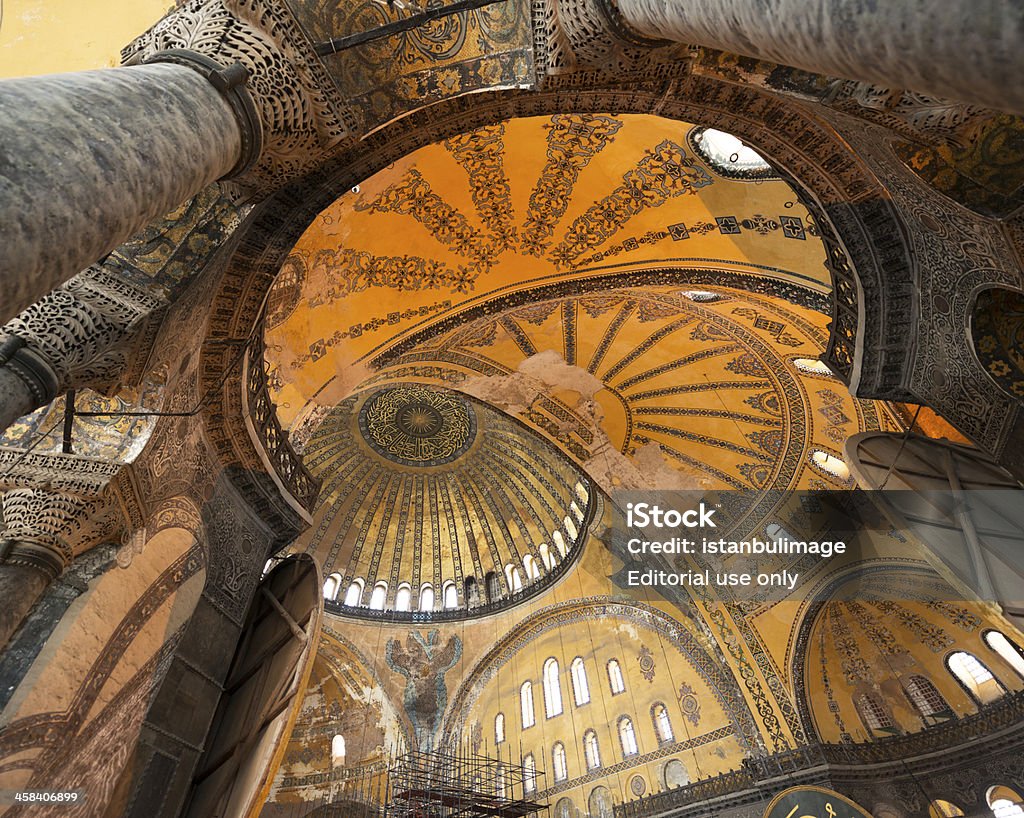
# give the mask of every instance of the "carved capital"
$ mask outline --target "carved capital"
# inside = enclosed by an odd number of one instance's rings
[[[253,101],[263,136],[262,150],[250,169],[232,180],[247,193],[260,195],[315,165],[324,152],[347,136],[351,127],[344,114],[332,105],[331,96],[337,91],[301,29],[285,6],[269,0],[188,0],[121,52],[125,62],[167,60],[169,52],[189,51],[209,58],[230,71],[238,64],[248,72],[246,87]],[[230,78],[225,75],[225,91],[231,86]]]
[[[72,455],[56,454],[43,455],[11,449],[0,449],[0,489],[6,489],[0,499],[3,521],[0,539],[15,543],[7,549],[6,561],[34,561],[40,565],[47,564],[65,566],[75,557],[103,542],[119,541],[129,532],[143,528],[145,516],[131,467]]]
[[[9,342],[21,340],[22,344],[7,365],[32,387],[32,395],[43,405],[68,388],[87,386],[101,390],[117,383],[128,361],[129,351],[124,343],[138,327],[141,321],[163,305],[160,301],[138,288],[94,265],[43,297],[6,324],[0,332]]]

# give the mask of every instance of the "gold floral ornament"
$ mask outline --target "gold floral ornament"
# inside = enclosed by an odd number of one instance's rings
[[[416,466],[432,466],[450,463],[468,451],[476,437],[476,415],[468,401],[457,393],[415,385],[386,388],[367,399],[359,413],[358,424],[364,440],[378,454],[398,464]]]

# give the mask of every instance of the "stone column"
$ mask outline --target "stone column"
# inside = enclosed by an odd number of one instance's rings
[[[59,557],[50,550],[32,543],[7,540],[0,543],[0,601],[0,651],[6,646],[14,633],[53,580],[57,578],[63,569],[63,564]]]
[[[6,320],[121,244],[134,233],[215,181],[245,168],[258,156],[261,137],[258,118],[243,128],[246,70],[240,66],[224,70],[179,52],[179,64],[164,63],[165,56],[157,55],[155,63],[104,70],[0,81],[0,290],[0,320]]]
[[[905,0],[878,3],[859,0],[670,0],[595,0],[614,19],[616,7],[626,26],[638,35],[708,47],[832,76],[906,89],[1019,114],[1024,112],[1024,87],[1013,80],[1024,72],[1024,50],[1020,44],[1024,25],[1024,4],[1002,0]]]

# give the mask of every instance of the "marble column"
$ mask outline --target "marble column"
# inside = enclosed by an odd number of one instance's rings
[[[240,66],[224,69],[180,53],[175,65],[158,55],[153,63],[95,71],[0,81],[0,263],[0,322],[8,319],[122,243],[126,239],[209,184],[253,163],[261,140],[259,120],[253,115],[249,131],[232,89],[243,88],[248,73]]]
[[[857,0],[603,0],[615,6],[629,28],[641,36],[709,47],[831,76],[899,88],[1016,113],[1024,113],[1024,87],[1014,80],[1024,71],[1024,4],[1000,0],[901,0],[880,3]]]
[[[49,585],[63,571],[63,562],[57,554],[35,544],[10,540],[0,541],[0,554],[4,555],[0,567],[0,643],[0,651],[4,648]]]

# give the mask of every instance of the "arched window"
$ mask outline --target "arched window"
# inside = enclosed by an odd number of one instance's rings
[[[576,495],[584,504],[587,503],[589,496],[589,492],[582,482],[577,481],[574,488]]]
[[[597,786],[591,793],[588,803],[588,809],[590,818],[612,818],[614,813],[612,800],[610,792],[607,787],[601,786]]]
[[[576,657],[571,664],[571,675],[573,690],[574,700],[576,707],[589,703],[590,699],[589,687],[585,664],[582,657]]]
[[[356,607],[360,605],[363,591],[364,584],[362,579],[356,579],[350,585],[346,593],[344,604],[350,607]]]
[[[540,579],[541,575],[539,565],[532,555],[526,555],[523,560],[524,566],[524,572],[528,581]]]
[[[520,689],[521,711],[522,726],[524,729],[534,725],[535,721],[534,707],[532,685],[531,681],[525,681]]]
[[[873,731],[891,731],[895,726],[890,715],[878,697],[873,694],[862,694],[857,698],[855,705],[866,727]]]
[[[560,742],[556,742],[552,749],[552,761],[554,780],[557,783],[567,780],[568,776],[566,753],[564,745]]]
[[[522,588],[522,580],[519,571],[510,563],[505,565],[505,573],[509,590],[514,593],[520,591]]]
[[[565,557],[567,553],[567,547],[563,535],[558,531],[554,531],[552,534],[553,541],[559,553],[563,557]]]
[[[505,722],[503,713],[498,713],[495,718],[494,728],[495,740],[496,745],[505,742]]]
[[[674,734],[672,728],[668,711],[664,704],[660,703],[656,703],[651,710],[652,719],[655,731],[659,744],[670,743],[674,741]]]
[[[1024,679],[1024,651],[1001,632],[996,630],[987,630],[983,635],[983,639],[988,647],[994,651]]]
[[[341,580],[340,574],[330,574],[324,584],[323,591],[324,598],[328,600],[335,600],[338,593]]]
[[[500,798],[507,798],[506,781],[506,775],[504,765],[499,765],[496,770],[495,793]]]
[[[266,562],[263,569],[262,575],[265,576],[269,573],[273,566],[275,561],[274,558],[269,558]]]
[[[620,742],[624,758],[638,754],[638,747],[634,727],[630,718],[625,715],[619,718],[618,726]]]
[[[435,598],[433,587],[429,584],[425,584],[421,587],[418,610],[422,612],[429,612],[434,610]]]
[[[574,803],[571,798],[564,797],[559,799],[555,806],[554,818],[577,818],[577,811]]]
[[[547,719],[561,714],[563,710],[560,686],[559,665],[556,659],[550,658],[543,664],[543,681],[545,712]]]
[[[931,681],[922,676],[914,675],[905,680],[905,689],[909,699],[922,716],[929,717],[950,711],[948,705]]]
[[[825,363],[817,359],[797,358],[792,360],[793,365],[800,371],[810,374],[822,376],[831,376],[832,372]]]
[[[443,603],[445,609],[454,609],[458,607],[458,598],[456,585],[454,581],[447,581],[443,586]]]
[[[989,789],[987,795],[987,802],[995,818],[1024,818],[1024,801],[1016,791],[1006,786],[994,786]]]
[[[547,571],[551,571],[553,568],[550,551],[546,543],[540,545],[538,550],[540,555],[541,561]]]
[[[683,763],[677,759],[671,759],[665,765],[663,773],[664,784],[666,789],[674,789],[689,784],[689,775]]]
[[[523,760],[523,766],[524,770],[523,777],[523,787],[524,793],[530,794],[536,792],[536,765],[533,754],[529,752]]]
[[[408,584],[404,583],[398,586],[395,599],[395,610],[407,612],[411,610],[411,597],[412,593],[411,588]]]
[[[480,604],[480,600],[479,589],[474,576],[468,576],[464,582],[464,593],[467,606],[473,607]]]
[[[501,587],[498,575],[494,572],[488,572],[485,576],[485,588],[488,602],[496,602],[501,596]]]
[[[383,610],[385,606],[387,595],[387,583],[382,581],[377,583],[374,587],[372,592],[369,606],[371,610]]]
[[[929,804],[929,818],[962,818],[964,814],[963,810],[959,807],[951,802],[940,799],[936,799]]]
[[[780,544],[796,539],[784,527],[777,523],[771,523],[766,528],[766,534],[768,539],[774,544]]]
[[[588,771],[596,769],[601,766],[601,762],[597,736],[593,729],[589,729],[584,733],[583,740],[584,754]]]
[[[581,523],[582,523],[584,516],[583,512],[576,502],[572,501],[570,504],[570,511],[575,518]]]
[[[578,529],[574,521],[567,515],[563,520],[563,525],[568,535],[570,541],[575,542],[578,538]]]
[[[624,679],[621,668],[617,660],[613,659],[608,662],[607,667],[610,689],[613,695],[619,694],[625,692],[625,686]]]
[[[974,699],[981,704],[986,704],[994,701],[1002,696],[1005,692],[1003,686],[992,674],[987,667],[971,654],[963,651],[951,653],[946,662],[949,670]]]
[[[345,741],[342,735],[338,734],[333,737],[331,748],[331,752],[332,766],[338,767],[344,765],[346,752]]]
[[[814,450],[811,454],[811,460],[818,468],[838,478],[843,481],[848,481],[850,477],[849,469],[846,463],[841,459],[827,452],[820,450]]]

